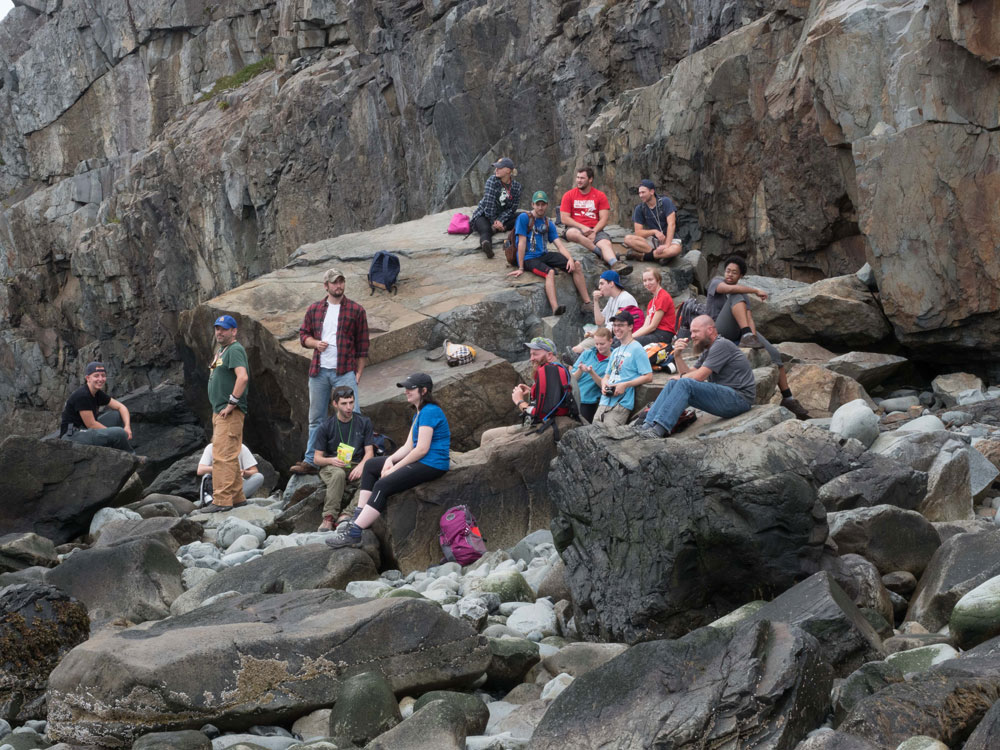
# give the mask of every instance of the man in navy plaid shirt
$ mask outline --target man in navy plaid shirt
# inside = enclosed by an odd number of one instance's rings
[[[320,470],[313,462],[318,427],[327,416],[332,390],[338,386],[349,386],[354,392],[355,411],[359,411],[358,388],[366,362],[369,345],[369,334],[366,313],[362,306],[344,296],[346,281],[344,275],[337,270],[331,268],[323,276],[326,297],[309,306],[299,333],[301,346],[314,350],[309,372],[309,437],[304,459],[291,466],[289,472],[299,474],[317,474]]]

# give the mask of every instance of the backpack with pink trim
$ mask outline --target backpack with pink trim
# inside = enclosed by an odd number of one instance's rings
[[[439,541],[444,556],[443,561],[456,562],[464,566],[476,561],[486,552],[485,540],[481,534],[476,520],[466,505],[459,505],[449,509],[441,516]]]

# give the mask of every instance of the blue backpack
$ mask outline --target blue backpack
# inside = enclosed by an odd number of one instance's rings
[[[393,293],[397,292],[396,283],[400,270],[400,259],[394,254],[387,251],[377,251],[371,263],[368,274],[368,280],[372,296],[376,287]]]

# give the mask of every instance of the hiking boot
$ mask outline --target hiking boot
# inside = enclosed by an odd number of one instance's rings
[[[672,433],[657,422],[652,423],[644,422],[636,431],[639,437],[646,438],[666,438]]]
[[[319,473],[319,468],[312,464],[304,461],[297,462],[289,468],[289,472],[293,474],[306,475],[315,475]]]
[[[621,260],[618,260],[610,269],[617,272],[621,278],[632,273],[633,267]]]
[[[228,511],[232,509],[232,506],[224,506],[212,504],[206,507],[200,511],[206,513],[215,513]]]
[[[322,522],[319,526],[317,530],[319,532],[328,532],[333,530],[334,526],[334,520],[332,515],[324,515]]]
[[[325,544],[334,549],[344,548],[348,547],[359,548],[362,546],[362,530],[355,523],[351,522],[345,530],[336,532],[334,535],[325,540]]]
[[[634,261],[643,262],[646,252],[629,248],[625,255],[625,259]]]
[[[482,240],[480,245],[481,249],[485,254],[488,259],[492,259],[494,257],[494,253],[492,245],[492,241],[488,240]]]
[[[793,413],[798,420],[808,420],[810,417],[807,411],[796,398],[791,397],[781,399],[780,405]]]
[[[755,334],[751,333],[747,333],[741,337],[738,346],[744,348],[759,349],[763,348],[763,344]]]
[[[563,315],[566,311],[566,306],[560,305],[553,311],[552,315],[557,316]]]

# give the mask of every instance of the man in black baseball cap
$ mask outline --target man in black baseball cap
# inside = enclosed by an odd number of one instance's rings
[[[135,453],[129,442],[132,438],[129,411],[125,405],[109,396],[103,389],[107,380],[107,372],[103,363],[94,361],[87,364],[85,371],[85,382],[70,395],[63,410],[59,437],[83,444],[114,448]],[[104,414],[100,414],[101,407],[109,408]]]

